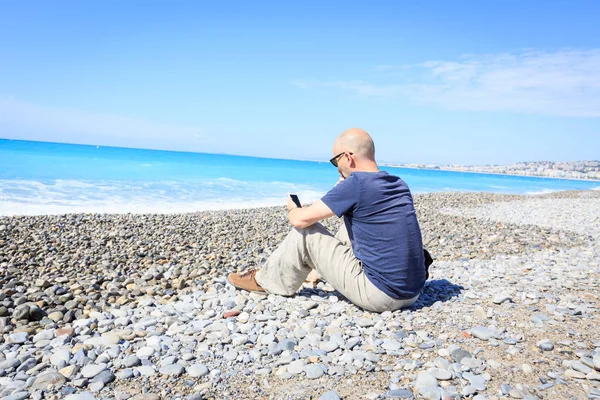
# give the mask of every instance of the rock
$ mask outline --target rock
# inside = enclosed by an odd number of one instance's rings
[[[574,361],[570,363],[570,368],[576,371],[586,374],[594,371],[593,370],[593,369],[578,361]]]
[[[502,293],[493,297],[492,302],[495,304],[501,304],[508,301],[512,301],[511,295],[507,293]]]
[[[471,357],[473,356],[469,352],[462,349],[457,349],[453,351],[452,350],[451,355],[452,359],[456,362],[461,362],[462,359],[466,357],[472,358]]]
[[[14,319],[19,320],[27,320],[29,319],[30,307],[29,305],[24,304],[15,308],[12,315]]]
[[[141,360],[135,355],[128,355],[123,361],[123,365],[128,368],[140,365],[141,364]]]
[[[8,343],[21,344],[26,343],[29,338],[29,333],[25,332],[18,332],[16,333],[10,334],[8,337]]]
[[[29,398],[30,396],[29,392],[25,391],[21,392],[14,392],[8,396],[2,397],[2,400],[21,400]]]
[[[478,327],[471,328],[470,332],[472,336],[478,338],[478,339],[486,341],[495,337],[495,332],[487,328],[480,326],[476,326]]]
[[[309,379],[315,379],[319,378],[324,375],[324,371],[322,365],[320,364],[312,364],[305,366],[306,377]]]
[[[384,394],[385,399],[386,398],[407,399],[414,399],[414,395],[413,394],[410,390],[404,389],[392,389],[394,390],[390,390]]]
[[[369,318],[355,318],[354,321],[354,323],[360,327],[364,327],[363,328],[374,326],[374,324],[375,324],[373,320]]]
[[[537,346],[543,351],[551,351],[554,349],[554,345],[550,340],[546,339],[538,342],[537,341]]]
[[[564,376],[567,378],[582,379],[586,379],[586,374],[583,373],[578,371],[572,370],[571,371],[570,369],[565,371]]]
[[[231,318],[240,315],[241,311],[237,310],[232,310],[228,311],[223,314],[223,318]]]
[[[389,351],[395,351],[400,350],[402,346],[401,343],[396,340],[390,339],[384,339],[381,345],[382,348]]]
[[[92,379],[92,382],[100,382],[104,383],[102,387],[107,384],[114,381],[115,379],[115,375],[109,370],[107,369],[101,372]]]
[[[339,396],[336,391],[332,390],[329,390],[319,397],[319,400],[341,400]]]
[[[598,371],[600,371],[600,354],[597,354],[593,356],[593,364],[594,368]]]
[[[292,361],[287,367],[288,372],[294,374],[299,374],[304,371],[305,364],[304,360],[299,359],[301,360]]]
[[[15,358],[11,358],[13,359],[9,359],[2,361],[0,361],[0,371],[6,371],[11,369],[12,368],[18,368],[21,363],[20,359]]]
[[[58,388],[62,387],[66,380],[64,376],[57,372],[51,371],[40,374],[36,377],[30,390],[48,390],[51,388],[59,389]]]
[[[168,376],[180,376],[185,370],[185,369],[182,365],[176,364],[169,364],[171,365],[166,365],[160,368],[159,371],[160,374]]]
[[[103,371],[107,369],[107,364],[103,363],[99,364],[88,364],[83,367],[81,371],[82,376],[86,378],[92,378],[96,376],[102,372]]]
[[[75,365],[70,365],[66,367],[59,370],[59,373],[65,377],[65,378],[70,379],[75,376],[79,370],[79,366]]]
[[[526,364],[523,364],[522,366],[522,370],[525,374],[529,374],[533,373],[533,369],[530,365]]]
[[[60,369],[61,369],[68,365],[69,362],[71,357],[71,353],[69,349],[59,349],[55,350],[50,359],[50,363],[54,366]]]
[[[330,352],[332,352],[339,348],[339,346],[336,342],[329,340],[331,341],[323,342],[319,345],[319,347],[320,349],[325,351],[329,353]]]
[[[429,372],[425,371],[420,371],[417,375],[414,385],[419,391],[424,388],[432,387],[436,387],[438,386],[438,382],[436,378]]]
[[[187,372],[190,376],[195,378],[202,377],[208,374],[209,372],[208,368],[203,364],[195,364],[187,368]]]
[[[97,398],[91,392],[85,391],[84,392],[76,394],[71,394],[65,397],[64,400],[94,400]]]
[[[136,368],[136,370],[143,376],[152,376],[156,374],[155,368],[149,365],[143,365]]]
[[[438,380],[448,380],[452,379],[452,375],[450,371],[444,369],[434,368],[433,368],[428,370],[429,373]]]
[[[147,346],[139,349],[136,354],[137,354],[138,357],[146,358],[150,357],[154,354],[156,350],[152,347]]]

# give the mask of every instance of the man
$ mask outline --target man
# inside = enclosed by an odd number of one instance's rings
[[[350,129],[340,135],[334,143],[331,163],[338,168],[341,179],[322,199],[307,207],[298,208],[288,197],[288,218],[294,228],[269,258],[260,270],[254,270],[241,274],[234,273],[229,275],[229,282],[237,288],[257,292],[263,292],[291,296],[299,289],[311,271],[316,270],[321,277],[357,306],[376,312],[391,311],[412,305],[417,299],[426,279],[426,272],[421,234],[415,211],[411,194],[406,184],[398,177],[379,170],[375,158],[375,150],[373,141],[368,133],[359,129]],[[334,215],[345,219],[338,233],[334,236],[318,222]]]

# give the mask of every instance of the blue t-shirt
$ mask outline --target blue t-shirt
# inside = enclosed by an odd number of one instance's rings
[[[321,199],[339,218],[343,215],[355,256],[362,261],[364,270],[369,280],[378,288],[391,297],[397,299],[409,299],[420,293],[426,279],[421,231],[418,223],[411,193],[405,182],[400,178],[383,171],[377,172],[354,172],[347,178],[339,183]]]

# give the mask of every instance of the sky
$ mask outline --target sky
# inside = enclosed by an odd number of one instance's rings
[[[520,161],[566,161],[600,159],[600,2],[595,0],[411,1],[306,1],[302,2],[232,1],[60,1],[25,1],[0,3],[0,138],[232,154],[266,157],[322,160],[330,158],[334,139],[348,127],[361,127],[373,135],[379,162],[451,164],[507,164]]]

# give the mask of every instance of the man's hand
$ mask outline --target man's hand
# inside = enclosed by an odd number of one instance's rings
[[[292,209],[298,208],[296,204],[294,202],[288,194],[287,203],[287,209],[289,213]]]

